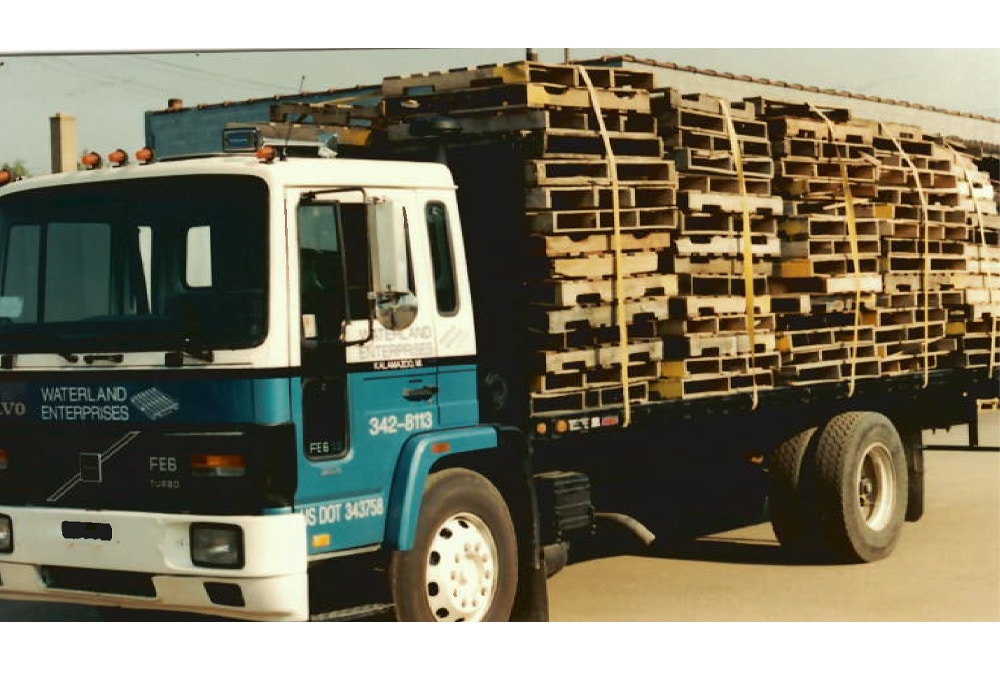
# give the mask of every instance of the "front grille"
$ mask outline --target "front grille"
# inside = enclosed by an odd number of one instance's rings
[[[151,574],[146,573],[77,568],[57,566],[43,566],[40,571],[42,579],[48,588],[154,598],[156,593]]]

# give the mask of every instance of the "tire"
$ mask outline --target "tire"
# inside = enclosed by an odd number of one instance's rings
[[[925,504],[925,485],[924,460],[921,433],[918,431],[909,433],[903,438],[907,459],[908,491],[905,521],[910,522],[917,522],[923,517]]]
[[[890,420],[881,414],[870,412],[848,412],[833,417],[822,430],[816,446],[816,500],[817,518],[828,550],[835,559],[851,562],[870,562],[882,559],[890,554],[898,541],[906,512],[908,489],[907,466],[903,447],[898,433]]]
[[[509,619],[517,589],[518,563],[516,538],[510,514],[503,497],[485,477],[466,469],[449,469],[430,476],[426,483],[412,550],[393,552],[389,568],[390,587],[398,621],[505,621]]]
[[[781,546],[790,553],[803,558],[814,552],[818,544],[819,530],[813,500],[814,476],[812,472],[818,428],[813,427],[798,433],[774,449],[770,461],[768,508],[773,531]]]

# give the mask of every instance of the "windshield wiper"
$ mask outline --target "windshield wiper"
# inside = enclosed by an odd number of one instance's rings
[[[78,355],[64,350],[57,346],[56,339],[36,328],[16,327],[8,317],[0,317],[0,326],[4,330],[0,333],[6,339],[14,338],[27,340],[33,344],[37,343],[37,347],[26,350],[7,352],[3,352],[4,357],[0,367],[7,368],[12,367],[14,358],[19,354],[34,353],[52,353],[56,354],[69,363],[76,363],[80,360]]]
[[[214,354],[213,350],[207,347],[202,343],[190,337],[184,337],[182,341],[182,348],[178,351],[168,352],[165,356],[165,364],[170,367],[178,367],[183,365],[183,358],[186,356],[201,361],[209,363],[214,362]]]

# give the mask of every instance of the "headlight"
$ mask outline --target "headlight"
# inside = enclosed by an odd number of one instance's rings
[[[13,550],[13,536],[12,521],[10,517],[6,515],[0,514],[0,553],[11,553]]]
[[[193,563],[197,566],[205,567],[238,569],[244,566],[244,556],[243,533],[241,527],[227,524],[193,523],[190,529],[191,558]]]

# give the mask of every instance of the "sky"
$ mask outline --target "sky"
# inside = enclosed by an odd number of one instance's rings
[[[477,43],[475,30],[423,33],[427,17],[414,16],[411,29],[363,30],[368,22],[350,22],[342,15],[310,14],[308,3],[296,3],[289,22],[312,30],[295,32],[235,30],[241,19],[256,27],[263,21],[253,12],[217,16],[229,30],[210,30],[211,22],[193,23],[179,11],[172,22],[159,19],[153,25],[86,28],[97,14],[70,13],[67,32],[52,32],[43,19],[45,8],[30,11],[19,30],[5,30],[0,46],[0,163],[22,161],[33,175],[50,171],[49,118],[59,111],[77,118],[78,148],[106,153],[120,147],[132,152],[143,145],[143,112],[164,109],[169,98],[181,98],[187,106],[381,82],[382,77],[521,60],[526,47],[491,48],[441,47],[363,48],[366,38],[387,44],[414,45],[413,38],[447,35],[465,45]],[[758,9],[752,20],[767,20],[757,33],[740,29],[740,17],[709,34],[684,30],[715,25],[703,14],[683,14],[661,1],[657,13],[608,14],[625,20],[606,26],[589,21],[580,27],[536,7],[519,10],[538,21],[492,17],[483,20],[497,31],[481,44],[596,44],[610,36],[635,38],[634,44],[676,44],[670,48],[568,48],[572,59],[622,53],[692,66],[887,97],[1000,118],[1000,49],[952,47],[912,48],[879,38],[888,48],[824,45],[824,37],[837,34],[837,22],[815,19],[787,23],[783,34],[807,36],[786,46],[762,47],[745,38],[782,34],[781,21],[760,12],[761,3],[742,3]],[[549,20],[562,27],[561,31],[515,33],[518,29]],[[542,61],[562,62],[565,48],[537,48]],[[921,37],[894,16],[892,25],[912,39]],[[631,20],[636,15],[663,17],[651,25]],[[449,16],[447,1],[433,5],[445,9],[433,17]],[[182,8],[189,4],[179,0],[170,6]],[[807,4],[793,4],[800,13]]]

